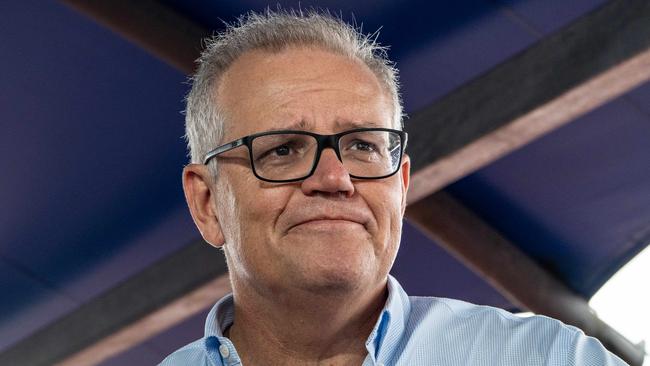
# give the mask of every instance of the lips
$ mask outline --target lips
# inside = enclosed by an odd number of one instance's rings
[[[357,219],[346,218],[338,217],[318,217],[316,218],[310,219],[302,222],[298,222],[298,223],[290,227],[289,230],[302,225],[311,224],[330,224],[335,225],[339,224],[352,223],[364,226],[365,227],[364,223]]]
[[[351,208],[347,208],[340,210],[328,210],[328,213],[323,213],[313,208],[309,208],[310,213],[304,212],[308,209],[300,209],[291,213],[285,218],[288,225],[286,231],[289,231],[296,227],[306,224],[317,224],[322,223],[326,225],[329,223],[334,225],[348,223],[355,223],[361,225],[365,228],[368,229],[368,224],[371,220],[371,216],[363,210]]]

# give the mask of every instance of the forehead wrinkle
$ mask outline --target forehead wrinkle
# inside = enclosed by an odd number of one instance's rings
[[[348,119],[336,118],[334,121],[334,128],[339,131],[343,131],[351,129],[364,128],[385,128],[386,126],[379,122],[375,121],[356,121]],[[269,128],[269,131],[284,130],[290,130],[315,131],[316,129],[315,124],[303,118],[296,122],[280,126],[276,126]]]
[[[336,130],[344,130],[360,128],[377,127],[385,127],[380,123],[373,121],[363,121],[357,122],[352,120],[344,119],[336,119],[334,123]],[[293,130],[312,131],[316,129],[314,124],[304,119],[302,119],[297,122],[289,124],[284,126],[274,127],[270,128],[269,131],[282,130]]]
[[[291,98],[296,94],[302,95],[315,93],[330,92],[338,93],[343,92],[357,95],[357,97],[367,98],[374,96],[377,90],[384,91],[380,88],[367,82],[361,81],[356,82],[354,86],[347,85],[344,89],[338,84],[339,80],[331,79],[333,80],[324,79],[319,76],[307,79],[303,78],[294,78],[291,80],[276,80],[274,84],[268,85],[266,97],[287,97]]]

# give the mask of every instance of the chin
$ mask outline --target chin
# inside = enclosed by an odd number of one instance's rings
[[[384,265],[376,255],[374,243],[366,237],[342,237],[338,236],[324,240],[314,239],[313,235],[309,240],[288,240],[283,243],[283,247],[293,248],[290,252],[285,254],[278,268],[284,280],[301,289],[315,293],[340,292],[350,292],[373,287],[381,273]]]
[[[320,266],[319,268],[304,272],[300,277],[300,287],[307,291],[319,294],[343,293],[347,293],[372,286],[372,282],[376,277],[374,273],[370,273],[368,269],[363,269],[362,266],[355,266],[354,268],[337,266],[327,268]]]

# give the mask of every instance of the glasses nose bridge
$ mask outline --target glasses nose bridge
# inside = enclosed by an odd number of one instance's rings
[[[331,148],[333,149],[338,160],[342,163],[342,158],[340,152],[339,145],[340,135],[320,135],[317,137],[318,143],[318,148],[317,161],[315,162],[315,166],[319,165],[320,158],[323,152],[327,148]]]

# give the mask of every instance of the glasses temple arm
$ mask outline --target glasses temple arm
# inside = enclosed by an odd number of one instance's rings
[[[204,158],[203,163],[205,165],[213,158],[218,155],[236,148],[245,144],[245,139],[243,138],[225,144],[218,147],[210,151],[206,154]]]

